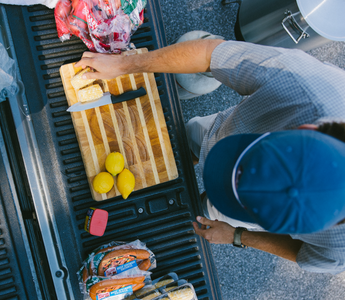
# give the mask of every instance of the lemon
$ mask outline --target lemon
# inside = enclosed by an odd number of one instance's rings
[[[114,176],[115,176],[121,172],[124,168],[124,158],[122,154],[118,152],[111,152],[107,157],[105,162],[105,166],[106,170]]]
[[[133,174],[127,169],[125,169],[118,175],[117,180],[117,187],[119,191],[124,199],[127,199],[130,194],[134,189],[135,185],[135,178]]]
[[[102,193],[106,193],[110,191],[114,185],[114,180],[112,175],[107,172],[100,172],[100,173],[96,175],[93,181],[93,187],[96,192],[102,194]]]

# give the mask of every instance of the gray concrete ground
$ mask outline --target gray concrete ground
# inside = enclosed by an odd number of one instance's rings
[[[229,245],[212,245],[213,253],[217,268],[224,300],[233,299],[330,299],[341,300],[345,299],[345,272],[335,276],[327,274],[318,274],[305,272],[293,263],[266,253],[253,249],[236,249]],[[225,37],[226,40],[235,39],[234,32],[238,4],[223,6],[219,0],[160,0],[162,9],[167,39],[169,44],[177,40],[182,34],[194,30],[202,30]],[[221,86],[215,92],[192,99],[182,101],[182,105],[185,121],[195,116],[202,116],[215,113],[239,102],[242,98],[228,87]],[[332,42],[328,44],[310,51],[310,54],[322,61],[327,61],[345,69],[345,42]],[[203,187],[199,177],[198,178],[200,191]]]

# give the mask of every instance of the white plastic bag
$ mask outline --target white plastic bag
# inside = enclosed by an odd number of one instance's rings
[[[50,8],[54,8],[58,0],[0,0],[0,3],[15,5],[30,5],[41,4],[46,6]]]
[[[16,74],[15,61],[9,57],[7,52],[4,46],[0,43],[0,102],[4,101],[8,96],[16,94],[18,90],[18,86],[16,80]]]

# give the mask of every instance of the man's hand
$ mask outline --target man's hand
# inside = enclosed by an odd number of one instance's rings
[[[213,221],[203,217],[197,216],[197,220],[201,225],[201,229],[196,222],[193,222],[193,226],[196,233],[200,236],[204,238],[211,243],[218,244],[232,244],[233,242],[235,228],[228,224],[224,222],[218,221]]]
[[[75,64],[75,67],[80,67],[84,68],[89,67],[93,68],[95,72],[89,72],[83,75],[83,79],[112,79],[117,77],[117,76],[125,74],[122,70],[123,63],[124,59],[124,56],[113,54],[105,54],[88,52],[84,52],[82,58],[79,62]]]

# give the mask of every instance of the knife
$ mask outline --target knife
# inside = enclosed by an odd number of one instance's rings
[[[67,109],[68,112],[76,112],[93,108],[109,104],[113,104],[125,101],[131,100],[136,98],[141,97],[147,94],[145,88],[141,86],[138,90],[134,90],[126,92],[116,96],[109,93],[110,92],[105,92],[102,97],[96,100],[90,101],[89,101],[85,103],[77,102],[79,103],[74,104]]]

